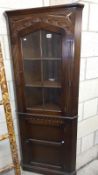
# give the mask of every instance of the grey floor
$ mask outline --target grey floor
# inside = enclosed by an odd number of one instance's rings
[[[92,162],[83,168],[79,171],[78,171],[77,175],[98,175],[98,160],[96,160]]]
[[[77,174],[78,175],[98,175],[98,160],[94,160],[94,161],[90,163],[83,168],[78,171]],[[23,172],[22,175],[38,175],[38,174],[26,172]],[[3,175],[14,175],[14,172],[10,172],[5,174]]]

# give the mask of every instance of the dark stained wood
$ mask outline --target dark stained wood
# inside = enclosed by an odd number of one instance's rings
[[[73,3],[73,4],[57,5],[56,6],[42,7],[29,9],[17,10],[6,11],[7,15],[8,13],[10,17],[10,15],[15,16],[22,15],[26,14],[27,15],[31,13],[35,13],[33,12],[37,13],[39,10],[39,14],[41,12],[47,12],[49,9],[50,12],[53,11],[66,8],[68,9],[69,8],[80,8],[80,9],[84,7],[84,5],[82,4],[77,3]]]
[[[21,154],[21,164],[24,170],[50,175],[76,175],[76,153],[77,131],[78,102],[79,78],[80,52],[81,30],[81,22],[83,5],[79,4],[71,4],[65,5],[28,9],[22,10],[7,11],[6,14],[9,26],[9,30],[10,37],[12,58],[14,74],[17,106],[17,114],[19,126]],[[55,38],[51,42],[44,37],[49,33]],[[51,78],[52,69],[54,65],[55,79]],[[50,64],[51,70],[49,73],[48,66]],[[23,40],[29,39],[26,44]]]

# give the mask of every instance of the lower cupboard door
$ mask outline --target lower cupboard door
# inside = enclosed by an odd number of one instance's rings
[[[24,164],[28,164],[32,166],[36,166],[49,168],[56,169],[56,168],[62,170],[63,168],[63,157],[62,153],[63,145],[62,146],[57,144],[56,146],[56,144],[52,145],[38,143],[34,143],[31,141],[26,141],[24,144]]]

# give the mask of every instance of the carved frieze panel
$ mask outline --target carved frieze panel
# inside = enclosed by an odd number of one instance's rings
[[[56,26],[63,29],[66,32],[70,34],[72,34],[74,31],[74,25],[75,17],[75,13],[74,8],[72,12],[72,9],[68,9],[68,10],[56,12],[44,13],[39,14],[41,15],[37,14],[31,14],[27,16],[28,15],[23,15],[15,17],[13,17],[10,19],[11,25],[12,26],[11,30],[14,31],[14,35],[13,35],[14,37],[18,35],[16,34],[20,31],[25,30],[23,29],[28,28],[38,23],[44,23],[49,25]]]
[[[40,125],[49,126],[53,126],[60,127],[64,126],[64,122],[65,124],[64,120],[60,119],[52,119],[48,117],[34,117],[34,116],[30,118],[25,118],[26,121],[35,125]]]

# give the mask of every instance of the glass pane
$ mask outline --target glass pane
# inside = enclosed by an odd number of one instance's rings
[[[37,107],[38,105],[38,107],[43,105],[42,90],[42,88],[38,88],[30,87],[26,86],[28,87],[25,87],[25,94],[26,102],[26,106],[29,108]]]
[[[44,30],[40,30],[36,32],[34,32],[22,38],[22,48],[23,62],[25,90],[26,107],[28,108],[32,108],[50,110],[60,110],[61,92],[61,63],[62,63],[61,59],[62,53],[61,47],[62,36],[59,34],[52,32],[51,32]]]
[[[25,60],[24,63],[24,73],[25,83],[28,84],[32,84],[33,87],[34,83],[38,83],[39,82],[40,84],[41,78],[41,61],[39,60],[35,61],[34,59],[34,61],[30,60],[30,61]]]
[[[57,111],[60,107],[61,89],[55,88],[44,88],[44,107],[48,109],[56,110],[57,108]]]
[[[62,36],[53,32],[46,31],[42,31],[42,40],[43,48],[42,47],[43,54],[42,60],[43,68],[43,76],[44,96],[44,108],[48,110],[60,110],[61,92],[61,62],[62,52],[61,47]]]
[[[46,57],[51,58],[61,58],[61,52],[60,54],[61,48],[61,35],[57,34],[53,32],[46,31],[42,31],[42,47],[43,45],[42,49],[43,53],[43,58],[48,58]]]
[[[35,58],[40,58],[40,31],[36,31],[38,32],[34,32],[30,34],[25,36],[22,40],[22,44],[23,54],[24,59]]]
[[[44,79],[43,77],[44,81],[48,81],[52,83],[56,81],[59,82],[60,82],[61,76],[61,62],[60,61],[56,61],[52,60],[53,61],[50,60],[46,60],[48,61],[43,61],[43,73]]]

